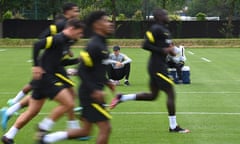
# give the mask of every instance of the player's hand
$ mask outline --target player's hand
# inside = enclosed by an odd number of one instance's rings
[[[42,78],[42,74],[46,72],[41,68],[43,67],[37,66],[36,66],[32,68],[32,75],[34,80],[38,80]]]
[[[123,65],[121,62],[117,62],[116,65],[116,67],[122,67]]]
[[[111,91],[114,92],[115,92],[115,88],[116,86],[113,82],[109,81],[106,83],[106,84]]]
[[[173,45],[168,46],[170,47],[164,48],[165,53],[170,54],[172,56],[176,56],[176,52],[175,54]]]
[[[106,95],[104,91],[100,90],[94,90],[92,94],[91,95],[91,96],[94,100],[96,103],[101,104],[105,103],[104,95],[105,96]]]

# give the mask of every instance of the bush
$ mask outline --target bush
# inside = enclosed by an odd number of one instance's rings
[[[11,19],[13,16],[12,12],[8,10],[8,11],[5,12],[3,16],[3,20],[6,19]]]
[[[206,16],[208,16],[204,13],[200,12],[196,14],[196,17],[198,21],[205,21],[206,20]]]
[[[137,10],[132,17],[132,20],[139,21],[143,20],[142,10],[141,12],[141,10]]]
[[[181,21],[181,20],[180,16],[175,14],[173,14],[169,15],[170,22],[171,21]]]
[[[121,13],[116,17],[117,22],[118,21],[123,21],[127,20],[127,16],[126,18],[125,14]]]

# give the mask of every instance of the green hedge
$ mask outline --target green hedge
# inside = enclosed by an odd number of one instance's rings
[[[174,39],[174,43],[178,45],[179,44],[185,45],[187,47],[240,47],[240,39]],[[34,42],[38,40],[36,39],[10,39],[6,38],[4,39],[0,39],[0,47],[31,47]],[[109,39],[109,45],[111,46],[115,45],[119,45],[122,47],[141,47],[143,40],[144,39]],[[78,47],[84,47],[88,41],[88,39],[82,39],[78,42],[77,42],[75,46]]]

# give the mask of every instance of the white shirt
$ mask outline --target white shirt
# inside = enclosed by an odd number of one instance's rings
[[[122,53],[120,53],[117,55],[116,56],[113,52],[112,54],[110,54],[109,58],[111,61],[112,67],[115,69],[119,69],[123,67],[124,67],[125,64],[130,63],[131,63],[132,59],[131,59],[126,55]],[[120,62],[124,65],[121,67],[116,67],[116,63],[118,62]]]
[[[180,47],[174,46],[173,50],[174,48],[174,53],[177,55],[175,56],[168,55],[167,59],[168,61],[172,61],[176,63],[182,62],[186,61],[185,50],[184,46],[180,46],[182,45],[178,46]]]

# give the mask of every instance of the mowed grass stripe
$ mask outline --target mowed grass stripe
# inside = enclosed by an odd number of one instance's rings
[[[195,54],[186,53],[187,58],[186,65],[190,66],[191,70],[191,79],[192,83],[189,85],[176,85],[177,99],[176,103],[178,124],[189,129],[193,132],[187,135],[168,133],[168,122],[166,104],[166,95],[160,92],[158,100],[151,102],[134,102],[134,101],[123,103],[111,112],[114,117],[111,122],[113,128],[109,143],[112,144],[171,144],[175,143],[194,144],[236,144],[240,143],[239,134],[239,125],[240,101],[239,97],[240,87],[239,75],[240,67],[238,66],[240,51],[238,48],[212,49],[204,48],[205,49],[185,48]],[[31,58],[32,49],[28,48],[6,48],[6,51],[0,53],[1,76],[0,77],[0,92],[13,92],[8,94],[1,94],[0,106],[5,106],[8,99],[13,96],[26,84],[31,80],[31,63],[25,62]],[[133,86],[127,87],[121,86],[117,87],[117,92],[126,93],[145,92],[149,92],[147,66],[149,53],[139,48],[123,48],[120,50],[133,59],[131,68],[130,81]],[[42,109],[41,114],[32,120],[26,127],[21,130],[15,139],[16,143],[34,143],[33,137],[37,123],[43,119],[56,104],[52,102],[47,102]],[[64,117],[55,124],[53,131],[66,129],[66,118]],[[83,142],[85,144],[94,144],[98,133],[95,127],[92,133],[93,138],[89,141]],[[76,144],[81,142],[74,140],[59,142],[59,144]],[[202,56],[209,59],[213,62],[207,63],[200,59]],[[9,128],[14,122],[16,118],[14,115],[9,122]],[[113,96],[108,89],[107,103]],[[74,49],[73,48],[76,57],[81,49]],[[74,81],[78,82],[78,78],[73,77]],[[0,135],[5,134],[1,130]],[[25,138],[26,134],[29,138]]]

